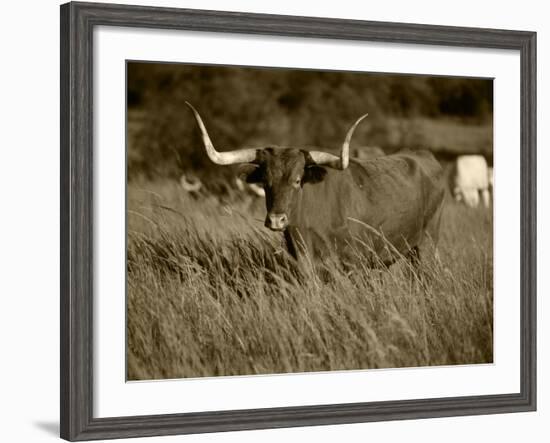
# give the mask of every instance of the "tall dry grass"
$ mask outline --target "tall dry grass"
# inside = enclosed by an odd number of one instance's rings
[[[282,238],[262,227],[264,209],[261,201],[251,202],[236,196],[228,196],[224,202],[206,195],[194,201],[174,183],[152,183],[130,184],[128,193],[127,310],[127,376],[129,380],[378,368],[487,363],[492,361],[493,350],[492,215],[490,210],[465,208],[448,201],[444,211],[438,259],[430,259],[423,262],[420,279],[403,263],[392,266],[389,270],[372,270],[360,256],[352,269],[332,265],[322,276],[299,269],[285,252]]]

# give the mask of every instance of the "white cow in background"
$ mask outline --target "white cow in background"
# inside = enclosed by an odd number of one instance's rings
[[[489,182],[490,178],[489,171],[486,160],[482,155],[465,155],[457,157],[456,162],[453,193],[456,201],[463,201],[468,207],[478,207],[481,193],[481,199],[485,207],[489,207],[490,201]],[[491,183],[492,181],[492,173],[491,175]]]

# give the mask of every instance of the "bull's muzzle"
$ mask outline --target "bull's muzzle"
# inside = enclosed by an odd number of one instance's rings
[[[286,214],[282,213],[277,214],[275,213],[269,213],[266,217],[265,226],[270,229],[274,231],[281,231],[285,229],[288,225],[288,218]]]

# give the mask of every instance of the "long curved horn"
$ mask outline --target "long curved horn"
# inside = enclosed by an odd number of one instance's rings
[[[221,165],[230,165],[240,163],[252,163],[256,158],[256,149],[244,149],[225,152],[220,152],[216,151],[211,141],[204,124],[197,110],[188,102],[186,102],[193,112],[196,120],[201,131],[202,139],[208,156],[213,163]]]
[[[310,151],[311,157],[316,164],[326,166],[337,169],[343,170],[347,168],[349,164],[349,147],[352,136],[357,126],[362,120],[368,116],[368,112],[356,120],[356,121],[347,132],[346,137],[341,149],[340,157],[326,152],[318,151]]]

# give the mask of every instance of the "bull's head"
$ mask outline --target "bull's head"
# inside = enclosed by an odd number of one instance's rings
[[[322,181],[326,173],[325,167],[344,170],[349,166],[349,147],[352,135],[356,127],[368,114],[361,116],[348,131],[341,149],[340,156],[320,151],[307,151],[299,149],[259,148],[243,149],[226,152],[219,152],[214,148],[200,115],[192,105],[187,103],[192,110],[202,134],[202,138],[208,157],[215,163],[221,165],[244,164],[250,164],[253,168],[246,178],[247,182],[261,184],[265,190],[267,214],[265,223],[266,227],[276,231],[282,231],[288,226],[292,202],[305,183],[316,183]]]

